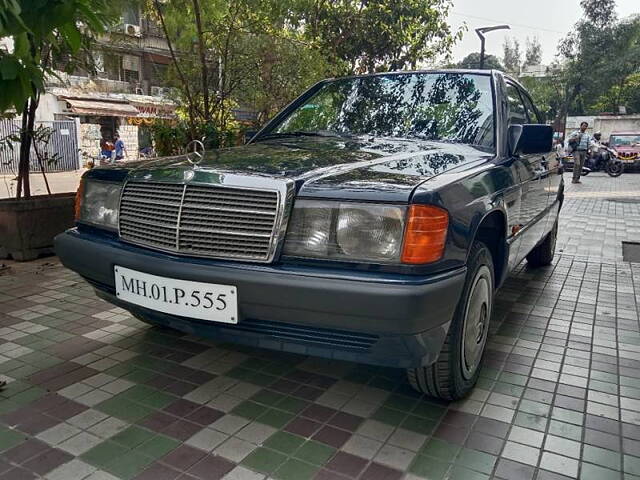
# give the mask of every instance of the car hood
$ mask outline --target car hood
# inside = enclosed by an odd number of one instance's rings
[[[480,162],[493,158],[493,154],[466,145],[423,141],[373,138],[362,139],[330,137],[297,137],[268,140],[237,147],[208,151],[197,167],[198,171],[210,171],[220,175],[233,174],[285,178],[295,180],[299,195],[384,201],[407,201],[416,186],[434,176],[455,169],[470,168]],[[132,176],[162,177],[172,171],[194,168],[185,156],[180,156],[133,162],[127,165]]]
[[[640,146],[613,146],[615,147],[611,147],[618,152],[623,153],[640,153]]]

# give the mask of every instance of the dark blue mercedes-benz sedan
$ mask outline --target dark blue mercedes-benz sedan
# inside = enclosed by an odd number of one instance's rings
[[[272,120],[244,146],[206,152],[197,142],[187,155],[92,169],[84,175],[76,204],[77,226],[56,238],[56,250],[63,263],[92,283],[100,297],[124,308],[143,321],[199,335],[271,349],[408,369],[409,382],[421,391],[447,400],[466,395],[477,381],[496,292],[512,268],[526,258],[531,266],[550,265],[554,256],[558,215],[563,199],[562,169],[552,149],[552,127],[544,125],[527,92],[515,81],[499,72],[451,70],[389,73],[327,80],[316,84]]]

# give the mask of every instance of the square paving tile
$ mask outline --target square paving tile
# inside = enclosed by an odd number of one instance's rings
[[[0,377],[10,381],[0,393],[0,479],[93,480],[137,479],[148,480],[266,480],[351,480],[568,480],[640,480],[640,264],[623,261],[621,242],[640,239],[640,175],[626,174],[615,181],[594,173],[578,186],[567,184],[560,224],[557,254],[551,266],[535,270],[519,265],[497,294],[487,351],[477,387],[465,400],[448,404],[412,392],[402,371],[217,342],[141,323],[126,312],[97,298],[91,287],[51,258],[11,265],[10,275],[0,275]]]

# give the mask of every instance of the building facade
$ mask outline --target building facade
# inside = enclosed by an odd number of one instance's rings
[[[169,99],[170,93],[165,81],[167,70],[172,60],[167,43],[161,30],[152,20],[144,18],[137,7],[129,6],[123,11],[120,23],[107,34],[99,39],[90,55],[92,67],[91,71],[77,65],[71,73],[61,73],[68,70],[69,58],[56,58],[54,65],[60,72],[47,80],[47,93],[42,96],[37,115],[38,122],[46,123],[62,120],[75,119],[78,125],[77,134],[82,164],[99,156],[101,140],[113,141],[116,134],[124,140],[128,154],[127,159],[137,159],[140,151],[151,147],[150,127],[155,121],[175,118],[175,104]]]
[[[592,134],[596,132],[600,132],[602,136],[602,141],[608,141],[611,134],[617,132],[636,132],[640,133],[640,115],[608,115],[586,116],[568,116],[566,121],[565,138],[572,133],[578,130],[582,122],[586,121],[589,125],[587,131]]]

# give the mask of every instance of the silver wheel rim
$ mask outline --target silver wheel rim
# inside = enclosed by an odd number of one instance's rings
[[[485,266],[481,266],[474,279],[466,304],[462,338],[462,347],[461,351],[462,359],[461,365],[464,378],[468,380],[473,377],[479,365],[486,342],[491,314],[492,283],[490,270]]]

